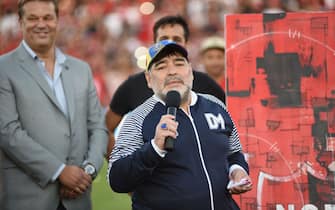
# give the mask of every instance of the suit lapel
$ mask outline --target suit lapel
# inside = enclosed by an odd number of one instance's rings
[[[62,111],[61,107],[52,91],[46,80],[39,71],[39,67],[38,66],[34,61],[32,57],[27,53],[22,44],[21,44],[17,51],[19,56],[19,64],[23,70],[29,74],[36,82],[51,101]]]
[[[74,88],[73,83],[71,72],[69,65],[65,62],[63,70],[61,74],[62,81],[63,85],[64,92],[67,102],[68,110],[68,114],[72,125],[72,123],[73,123],[75,107],[74,96],[74,91],[73,93]]]

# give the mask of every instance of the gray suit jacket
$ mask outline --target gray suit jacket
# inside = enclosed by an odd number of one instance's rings
[[[104,116],[95,89],[89,65],[68,55],[61,75],[65,94],[67,100],[69,116],[64,115],[57,100],[45,79],[40,72],[37,65],[21,44],[18,48],[0,57],[0,147],[3,152],[3,158],[1,166],[3,182],[4,204],[3,210],[19,210],[23,209],[46,210],[52,210],[56,209],[60,199],[59,194],[59,182],[50,182],[53,176],[62,163],[69,165],[81,165],[85,159],[94,165],[98,171],[102,166],[107,145],[107,131],[104,125]],[[64,205],[70,210],[91,210],[90,191],[75,200],[63,200]]]

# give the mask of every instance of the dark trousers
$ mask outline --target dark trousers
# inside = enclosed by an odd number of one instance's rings
[[[60,200],[58,207],[57,206],[57,210],[66,210],[66,209]]]

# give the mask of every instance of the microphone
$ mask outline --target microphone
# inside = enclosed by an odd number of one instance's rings
[[[172,90],[173,91],[169,91],[166,96],[165,101],[167,108],[167,113],[176,117],[177,112],[177,108],[180,106],[181,98],[181,97],[178,91]],[[175,139],[171,137],[168,136],[165,140],[164,146],[165,150],[170,151],[172,151],[174,148],[174,143]]]

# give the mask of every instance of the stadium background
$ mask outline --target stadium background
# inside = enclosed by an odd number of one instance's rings
[[[202,71],[202,66],[198,62],[198,50],[201,40],[210,35],[216,35],[225,36],[225,24],[224,19],[227,14],[238,14],[285,11],[290,12],[313,11],[327,11],[335,9],[335,0],[230,0],[108,0],[60,0],[60,22],[58,46],[65,52],[85,60],[92,66],[95,82],[102,105],[107,109],[109,101],[118,85],[130,75],[142,70],[143,62],[143,53],[148,45],[152,43],[152,26],[155,20],[165,15],[179,14],[185,17],[190,25],[191,35],[188,48],[195,68]],[[16,11],[16,0],[0,0],[0,55],[15,48],[21,40],[21,35],[18,29]],[[94,210],[104,210],[108,209],[125,210],[130,209],[130,200],[128,194],[118,194],[111,191],[107,185],[106,178],[106,164],[93,184],[93,204]]]

